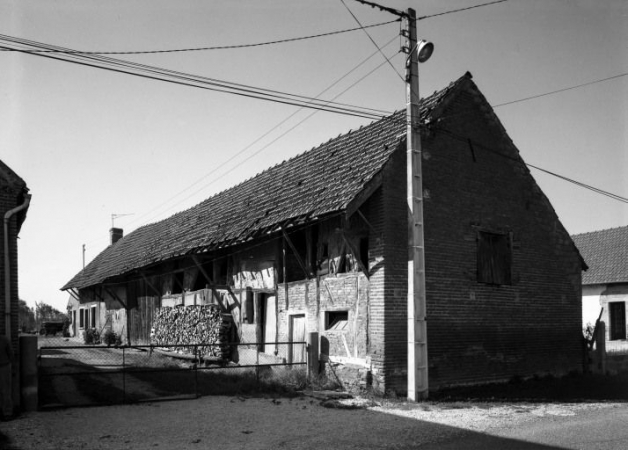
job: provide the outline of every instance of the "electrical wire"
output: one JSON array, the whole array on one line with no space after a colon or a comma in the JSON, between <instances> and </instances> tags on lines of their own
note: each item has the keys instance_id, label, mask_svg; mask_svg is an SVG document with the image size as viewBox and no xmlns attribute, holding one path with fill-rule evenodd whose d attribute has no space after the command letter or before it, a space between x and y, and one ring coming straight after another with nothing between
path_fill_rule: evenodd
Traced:
<instances>
[{"instance_id":1,"label":"electrical wire","mask_svg":"<svg viewBox=\"0 0 628 450\"><path fill-rule=\"evenodd\" d=\"M482 4L469 7L463 8L458 9L444 12L430 15L422 16L418 18L417 17L417 21L444 15L454 13L460 12L482 7L496 4L501 3L508 1L509 0L498 0L491 2Z\"/></svg>"},{"instance_id":2,"label":"electrical wire","mask_svg":"<svg viewBox=\"0 0 628 450\"><path fill-rule=\"evenodd\" d=\"M393 70L402 81L405 82L403 77L397 70L388 58L383 52L379 46L376 42L361 23L345 2L344 0L340 0L343 5L347 10L350 14L367 36Z\"/></svg>"},{"instance_id":3,"label":"electrical wire","mask_svg":"<svg viewBox=\"0 0 628 450\"><path fill-rule=\"evenodd\" d=\"M27 53L60 53L92 55L124 55L147 54L173 53L180 52L189 52L238 49L247 48L286 43L323 37L329 36L377 27L397 22L401 19L395 19L388 21L364 26L360 23L360 27L300 37L249 44L244 44L204 47L175 49L165 50L150 50L128 51L93 51L73 50L69 51L57 50L31 50ZM12 49L2 49L2 51L16 51Z\"/></svg>"},{"instance_id":4,"label":"electrical wire","mask_svg":"<svg viewBox=\"0 0 628 450\"><path fill-rule=\"evenodd\" d=\"M436 126L432 130L441 131L453 138L466 143L471 142L474 148L481 148L491 153L514 162L533 168L547 174L558 178L596 193L621 202L624 203L628 203L628 198L610 192L559 174L529 163L524 162L521 158L512 157L492 148L486 146L465 136L464 136L445 128Z\"/></svg>"},{"instance_id":5,"label":"electrical wire","mask_svg":"<svg viewBox=\"0 0 628 450\"><path fill-rule=\"evenodd\" d=\"M492 105L493 108L497 108L513 104L535 99L571 90L607 81L617 79L623 77L628 76L628 73L623 73L617 75L584 83L544 93L531 96L516 100L506 102L494 105Z\"/></svg>"},{"instance_id":6,"label":"electrical wire","mask_svg":"<svg viewBox=\"0 0 628 450\"><path fill-rule=\"evenodd\" d=\"M198 184L209 176L212 175L232 161L265 137L285 123L290 119L300 112L302 107L281 121L276 125L225 161L213 170L199 178L193 183L165 201L145 213L126 223L129 224L139 221L181 195ZM260 149L238 164L242 164L258 154L283 137L317 113L319 111L312 111L308 116L304 118ZM375 51L323 90L317 94L317 98L324 94L348 76L364 65L364 64L379 53ZM369 76L385 64L385 61L361 77L339 93L334 96L330 101L335 100ZM239 166L235 166L203 186L199 189L186 197L179 200L176 206L183 202L235 170ZM162 215L166 211L163 211L141 222L145 224L153 220ZM398 36L395 36L381 47L385 48L396 40ZM88 244L102 240L100 237L87 242Z\"/></svg>"},{"instance_id":7,"label":"electrical wire","mask_svg":"<svg viewBox=\"0 0 628 450\"><path fill-rule=\"evenodd\" d=\"M284 104L367 118L372 120L381 118L390 113L385 111L379 111L358 106L328 102L310 97L219 80L132 62L94 55L68 54L47 54L37 53L33 55L131 75L151 79L198 88ZM0 42L23 45L40 48L66 49L4 35L0 35ZM23 52L24 48L13 48L14 51ZM7 48L6 45L0 45L0 48Z\"/></svg>"}]
</instances>

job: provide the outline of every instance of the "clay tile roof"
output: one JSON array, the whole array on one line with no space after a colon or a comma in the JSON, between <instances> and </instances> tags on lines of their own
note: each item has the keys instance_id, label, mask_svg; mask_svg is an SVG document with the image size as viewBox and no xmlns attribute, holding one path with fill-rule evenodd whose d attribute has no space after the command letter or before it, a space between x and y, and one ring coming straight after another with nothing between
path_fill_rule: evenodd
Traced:
<instances>
[{"instance_id":1,"label":"clay tile roof","mask_svg":"<svg viewBox=\"0 0 628 450\"><path fill-rule=\"evenodd\" d=\"M587 272L583 273L583 279L582 281L584 285L628 282L628 226L620 227L580 234L571 236L589 268Z\"/></svg>"},{"instance_id":2,"label":"clay tile roof","mask_svg":"<svg viewBox=\"0 0 628 450\"><path fill-rule=\"evenodd\" d=\"M406 121L405 111L400 111L390 116L342 135L266 170L250 179L217 194L191 208L158 222L141 227L107 248L61 289L88 287L139 268L182 255L241 243L264 232L276 231L285 223L301 224L320 216L343 211L348 205L382 169L395 149L405 140ZM472 86L477 89L467 73L447 87L424 99L421 104L421 121L426 124L445 105L447 96L461 86Z\"/></svg>"}]
</instances>

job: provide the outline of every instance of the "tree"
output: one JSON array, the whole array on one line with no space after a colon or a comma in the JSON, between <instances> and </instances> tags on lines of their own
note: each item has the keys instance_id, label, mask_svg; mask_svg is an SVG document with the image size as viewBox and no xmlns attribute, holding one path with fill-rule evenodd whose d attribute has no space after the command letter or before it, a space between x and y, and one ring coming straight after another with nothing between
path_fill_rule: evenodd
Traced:
<instances>
[{"instance_id":1,"label":"tree","mask_svg":"<svg viewBox=\"0 0 628 450\"><path fill-rule=\"evenodd\" d=\"M24 332L28 332L36 330L36 325L35 314L34 310L27 305L26 301L19 299L19 305L18 320L19 330Z\"/></svg>"},{"instance_id":2,"label":"tree","mask_svg":"<svg viewBox=\"0 0 628 450\"><path fill-rule=\"evenodd\" d=\"M52 306L42 302L36 302L35 311L35 315L36 319L40 324L42 321L53 320L63 320L61 321L69 320L67 314L61 312Z\"/></svg>"}]
</instances>

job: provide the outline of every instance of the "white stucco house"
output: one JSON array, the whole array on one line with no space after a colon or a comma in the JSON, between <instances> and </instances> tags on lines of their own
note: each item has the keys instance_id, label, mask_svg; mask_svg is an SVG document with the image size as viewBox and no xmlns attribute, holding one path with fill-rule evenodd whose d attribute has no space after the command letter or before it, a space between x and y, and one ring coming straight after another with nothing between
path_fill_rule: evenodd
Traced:
<instances>
[{"instance_id":1,"label":"white stucco house","mask_svg":"<svg viewBox=\"0 0 628 450\"><path fill-rule=\"evenodd\" d=\"M594 324L602 311L601 319L606 323L606 331L607 351L628 350L627 330L628 294L628 226L620 227L580 234L572 236L575 243L589 268L583 275L582 302L583 326L589 323Z\"/></svg>"}]
</instances>

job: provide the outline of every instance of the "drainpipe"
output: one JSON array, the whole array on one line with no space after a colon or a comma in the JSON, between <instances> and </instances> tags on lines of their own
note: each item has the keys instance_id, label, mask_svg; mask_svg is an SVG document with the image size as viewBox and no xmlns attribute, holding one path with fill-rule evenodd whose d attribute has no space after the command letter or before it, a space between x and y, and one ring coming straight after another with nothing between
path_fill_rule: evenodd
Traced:
<instances>
[{"instance_id":1,"label":"drainpipe","mask_svg":"<svg viewBox=\"0 0 628 450\"><path fill-rule=\"evenodd\" d=\"M10 218L16 213L26 209L29 205L31 198L31 194L25 194L25 199L23 204L5 213L4 220L4 245L5 267L5 319L6 323L5 328L5 333L9 340L11 339L11 315L10 284L11 279L9 247L9 234L8 230Z\"/></svg>"}]
</instances>

